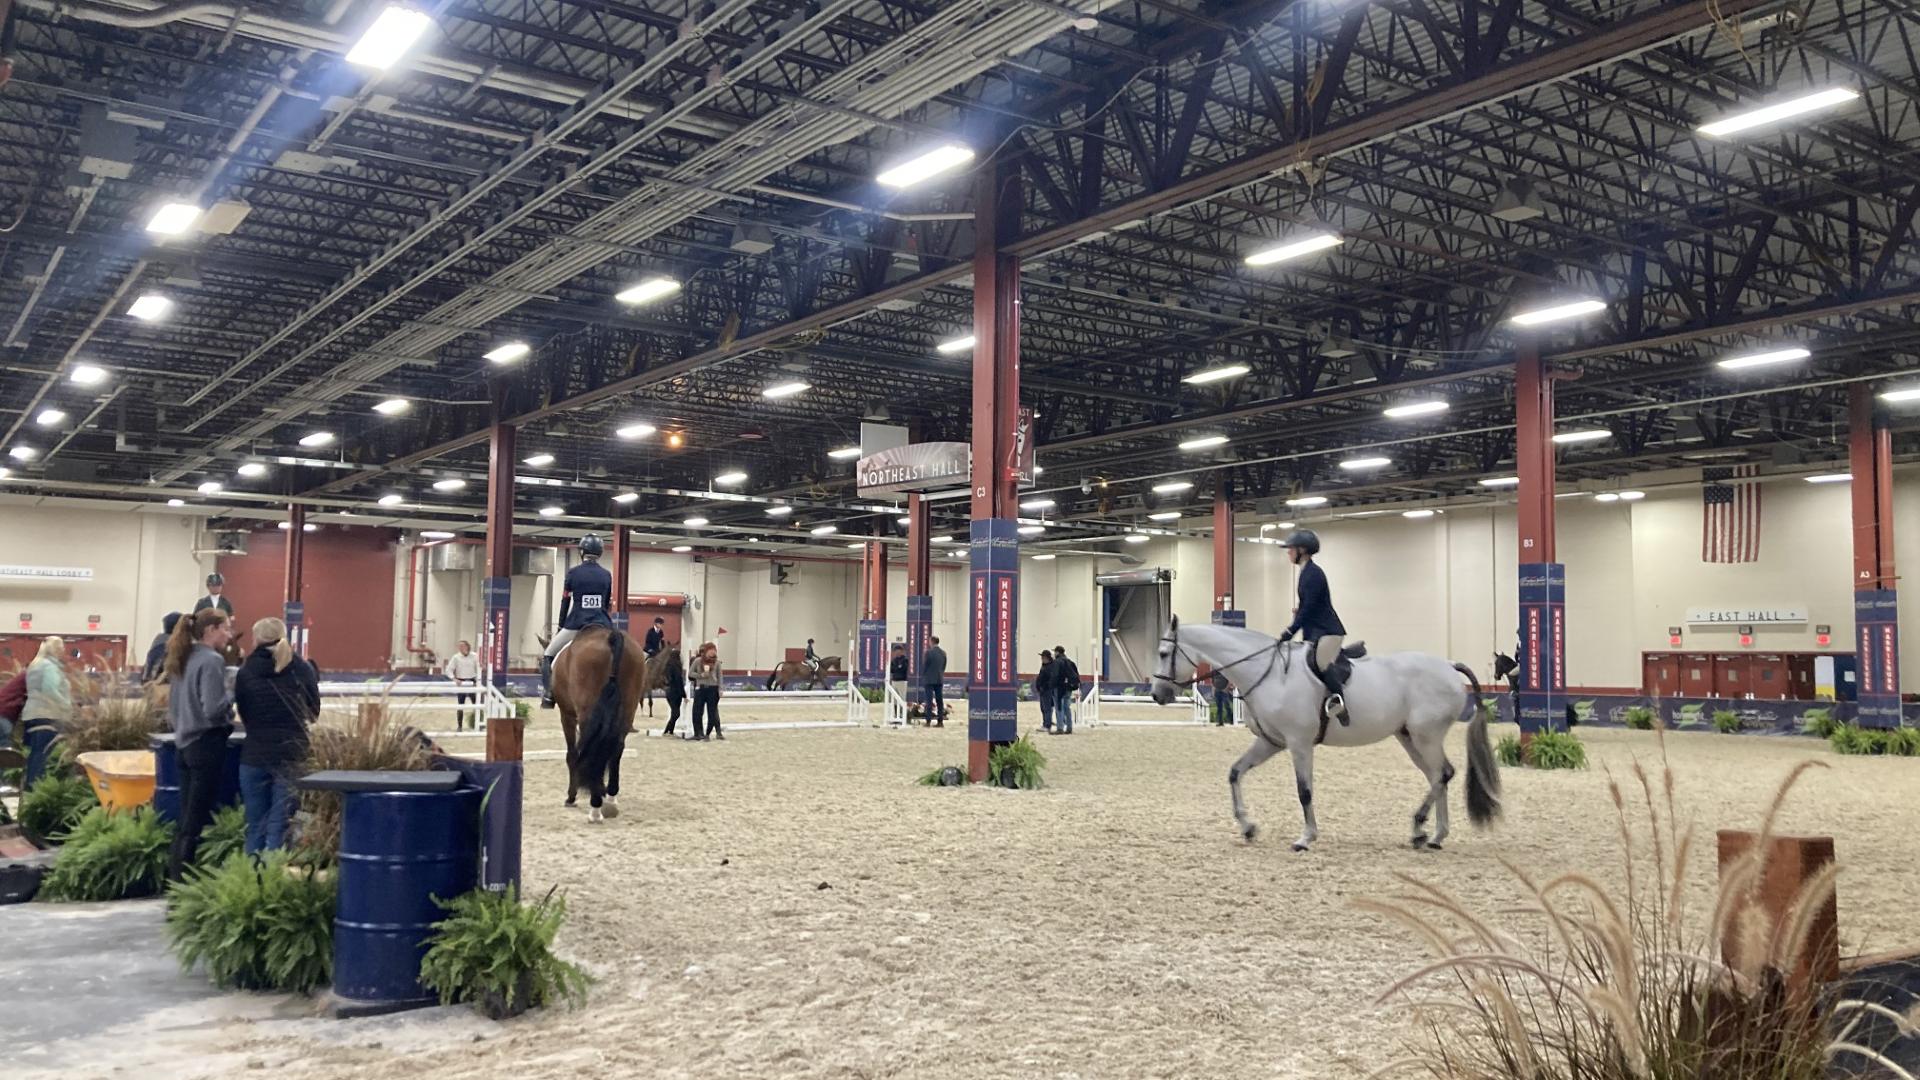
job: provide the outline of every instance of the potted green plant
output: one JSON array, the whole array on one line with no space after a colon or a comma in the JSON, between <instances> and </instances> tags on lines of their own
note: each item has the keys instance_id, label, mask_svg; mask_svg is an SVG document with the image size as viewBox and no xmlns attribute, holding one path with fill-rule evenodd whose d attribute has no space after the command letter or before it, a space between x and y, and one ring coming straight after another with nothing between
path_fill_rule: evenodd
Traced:
<instances>
[{"instance_id":1,"label":"potted green plant","mask_svg":"<svg viewBox=\"0 0 1920 1080\"><path fill-rule=\"evenodd\" d=\"M1634 730L1653 730L1656 715L1653 709L1647 706L1634 706L1627 709L1624 714L1624 721L1627 728Z\"/></svg>"},{"instance_id":2,"label":"potted green plant","mask_svg":"<svg viewBox=\"0 0 1920 1080\"><path fill-rule=\"evenodd\" d=\"M1712 716L1712 724L1716 731L1723 733L1736 733L1743 729L1743 721L1739 714L1732 710L1716 710Z\"/></svg>"},{"instance_id":3,"label":"potted green plant","mask_svg":"<svg viewBox=\"0 0 1920 1080\"><path fill-rule=\"evenodd\" d=\"M1576 736L1570 732L1543 731L1534 736L1527 747L1525 756L1527 766L1539 769L1583 769L1588 766L1584 746Z\"/></svg>"},{"instance_id":4,"label":"potted green plant","mask_svg":"<svg viewBox=\"0 0 1920 1080\"><path fill-rule=\"evenodd\" d=\"M72 774L63 767L50 769L23 794L19 803L18 822L30 836L44 843L50 843L73 831L88 813L99 806L97 795L89 781Z\"/></svg>"},{"instance_id":5,"label":"potted green plant","mask_svg":"<svg viewBox=\"0 0 1920 1080\"><path fill-rule=\"evenodd\" d=\"M174 830L145 806L128 813L112 813L96 805L69 831L57 837L63 842L55 862L43 881L37 898L44 901L105 901L150 896L160 891Z\"/></svg>"},{"instance_id":6,"label":"potted green plant","mask_svg":"<svg viewBox=\"0 0 1920 1080\"><path fill-rule=\"evenodd\" d=\"M306 993L331 982L336 885L330 873L296 865L288 852L272 849L257 860L237 852L221 862L192 870L168 891L167 932L172 947L184 970L202 965L217 987Z\"/></svg>"},{"instance_id":7,"label":"potted green plant","mask_svg":"<svg viewBox=\"0 0 1920 1080\"><path fill-rule=\"evenodd\" d=\"M934 768L921 776L917 782L924 786L947 786L952 787L963 786L966 781L966 771L958 766L949 765Z\"/></svg>"},{"instance_id":8,"label":"potted green plant","mask_svg":"<svg viewBox=\"0 0 1920 1080\"><path fill-rule=\"evenodd\" d=\"M1047 763L1046 759L1026 735L1016 740L994 748L990 756L988 774L992 782L1008 788L1031 789L1042 786L1042 771Z\"/></svg>"},{"instance_id":9,"label":"potted green plant","mask_svg":"<svg viewBox=\"0 0 1920 1080\"><path fill-rule=\"evenodd\" d=\"M582 1002L590 980L583 970L553 954L551 945L565 917L565 900L552 889L537 904L520 904L514 887L497 893L478 888L449 900L434 899L449 915L435 925L421 963L421 985L438 994L443 1004L470 1002L491 1019L502 1019L562 1000Z\"/></svg>"}]
</instances>

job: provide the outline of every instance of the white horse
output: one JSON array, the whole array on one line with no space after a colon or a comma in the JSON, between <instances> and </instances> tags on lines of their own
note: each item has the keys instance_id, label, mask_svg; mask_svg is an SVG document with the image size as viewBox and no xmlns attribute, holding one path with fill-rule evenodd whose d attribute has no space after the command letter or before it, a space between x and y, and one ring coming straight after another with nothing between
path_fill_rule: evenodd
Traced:
<instances>
[{"instance_id":1,"label":"white horse","mask_svg":"<svg viewBox=\"0 0 1920 1080\"><path fill-rule=\"evenodd\" d=\"M1500 814L1498 765L1490 745L1478 678L1464 665L1426 654L1406 652L1355 660L1344 690L1350 721L1346 726L1323 718L1324 685L1308 666L1304 642L1283 643L1268 635L1238 627L1202 624L1182 627L1176 615L1161 640L1151 696L1160 705L1171 703L1180 688L1193 685L1196 664L1203 662L1226 675L1242 696L1249 725L1258 738L1228 771L1233 813L1244 838L1251 843L1258 829L1245 815L1240 786L1242 776L1284 749L1292 758L1306 828L1292 849L1305 852L1318 835L1312 796L1313 757L1316 745L1361 746L1395 736L1428 781L1428 793L1413 815L1413 847L1439 849L1449 832L1447 786L1456 773L1444 750L1447 729L1463 718L1470 702L1461 675L1472 684L1472 716L1468 727L1467 810L1474 826L1487 826ZM1425 829L1430 808L1434 813L1435 832L1430 839Z\"/></svg>"}]
</instances>

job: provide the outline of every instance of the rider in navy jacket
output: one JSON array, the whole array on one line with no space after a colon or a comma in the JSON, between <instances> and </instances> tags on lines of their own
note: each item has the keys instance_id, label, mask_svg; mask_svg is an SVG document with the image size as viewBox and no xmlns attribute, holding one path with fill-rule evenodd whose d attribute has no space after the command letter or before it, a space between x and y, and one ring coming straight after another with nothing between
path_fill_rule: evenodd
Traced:
<instances>
[{"instance_id":1,"label":"rider in navy jacket","mask_svg":"<svg viewBox=\"0 0 1920 1080\"><path fill-rule=\"evenodd\" d=\"M1297 634L1304 635L1309 644L1307 652L1310 666L1327 687L1328 695L1324 707L1327 716L1345 724L1349 721L1343 695L1343 686L1337 666L1346 631L1332 605L1325 572L1311 559L1321 549L1317 535L1310 530L1300 529L1291 534L1284 543L1290 558L1300 569L1297 585L1297 606L1294 619L1281 638L1282 642L1290 640Z\"/></svg>"},{"instance_id":2,"label":"rider in navy jacket","mask_svg":"<svg viewBox=\"0 0 1920 1080\"><path fill-rule=\"evenodd\" d=\"M559 628L547 646L541 665L543 705L552 707L551 670L554 657L583 629L596 625L612 627L611 613L613 584L610 572L597 563L604 547L598 537L589 535L580 542L582 562L568 571L564 581L559 618Z\"/></svg>"}]
</instances>

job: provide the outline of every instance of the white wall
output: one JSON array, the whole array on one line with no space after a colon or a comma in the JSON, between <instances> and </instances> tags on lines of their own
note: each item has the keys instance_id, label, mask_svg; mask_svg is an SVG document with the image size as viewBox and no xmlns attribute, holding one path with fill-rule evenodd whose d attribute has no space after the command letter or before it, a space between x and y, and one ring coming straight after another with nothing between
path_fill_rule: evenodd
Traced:
<instances>
[{"instance_id":1,"label":"white wall","mask_svg":"<svg viewBox=\"0 0 1920 1080\"><path fill-rule=\"evenodd\" d=\"M126 635L133 652L142 656L148 642L161 630L161 618L171 610L188 610L203 590L204 576L212 570L213 558L193 555L201 519L169 513L87 509L35 504L25 499L9 499L0 506L0 562L45 566L86 567L93 571L92 580L71 582L0 581L0 609L9 630L17 629L16 614L32 613L32 633ZM88 615L102 617L98 631L88 631Z\"/></svg>"}]
</instances>

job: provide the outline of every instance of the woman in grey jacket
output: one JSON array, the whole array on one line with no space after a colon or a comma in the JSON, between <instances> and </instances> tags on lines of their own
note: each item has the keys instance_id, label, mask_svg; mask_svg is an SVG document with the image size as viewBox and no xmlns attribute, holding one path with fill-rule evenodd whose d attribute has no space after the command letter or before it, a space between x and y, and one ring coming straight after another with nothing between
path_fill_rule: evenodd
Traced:
<instances>
[{"instance_id":1,"label":"woman in grey jacket","mask_svg":"<svg viewBox=\"0 0 1920 1080\"><path fill-rule=\"evenodd\" d=\"M26 701L21 713L24 741L29 753L22 780L22 791L31 788L45 772L53 745L62 729L72 721L74 712L71 686L64 658L65 647L63 638L50 636L42 640L35 658L26 670Z\"/></svg>"},{"instance_id":2,"label":"woman in grey jacket","mask_svg":"<svg viewBox=\"0 0 1920 1080\"><path fill-rule=\"evenodd\" d=\"M213 817L232 727L233 698L227 684L223 652L233 636L228 614L211 606L181 618L168 642L165 671L171 685L168 712L175 738L181 777L180 817L171 850L167 876L169 881L179 880L186 866L192 863L203 831Z\"/></svg>"}]
</instances>

